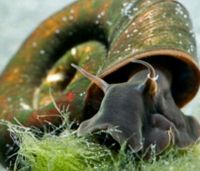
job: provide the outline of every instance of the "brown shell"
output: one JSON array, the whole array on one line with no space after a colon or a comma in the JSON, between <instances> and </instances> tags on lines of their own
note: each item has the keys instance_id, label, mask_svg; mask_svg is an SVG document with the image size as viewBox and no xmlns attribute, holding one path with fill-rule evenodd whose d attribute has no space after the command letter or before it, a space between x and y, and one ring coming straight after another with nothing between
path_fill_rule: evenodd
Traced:
<instances>
[{"instance_id":1,"label":"brown shell","mask_svg":"<svg viewBox=\"0 0 200 171\"><path fill-rule=\"evenodd\" d=\"M196 94L199 88L200 80L200 72L198 64L196 49L196 44L190 18L186 9L178 2L169 0L164 1L152 0L150 1L144 0L135 1L125 4L121 10L122 12L120 17L118 16L119 20L113 27L113 32L111 38L111 44L108 55L102 69L98 74L108 81L120 74L120 77L125 77L134 70L136 64L129 64L135 59L143 59L155 65L162 65L170 70L173 75L172 93L176 103L180 107L181 107L188 103ZM132 8L128 9L131 4ZM93 89L94 85L90 88Z\"/></svg>"}]
</instances>

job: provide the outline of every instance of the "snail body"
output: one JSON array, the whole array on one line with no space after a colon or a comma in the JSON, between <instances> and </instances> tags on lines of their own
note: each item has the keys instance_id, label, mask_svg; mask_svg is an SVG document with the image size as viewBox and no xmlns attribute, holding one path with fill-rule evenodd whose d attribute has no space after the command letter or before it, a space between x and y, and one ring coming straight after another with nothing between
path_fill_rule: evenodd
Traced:
<instances>
[{"instance_id":1,"label":"snail body","mask_svg":"<svg viewBox=\"0 0 200 171\"><path fill-rule=\"evenodd\" d=\"M69 107L70 119L79 123L86 120L79 128L80 135L85 132L85 128L89 128L94 120L99 120L98 115L104 116L104 109L107 107L102 104L109 102L104 95L106 91L102 91L102 87L97 86L94 79L92 84L81 74L71 66L72 62L89 73L96 75L110 84L118 84L124 82L129 82L132 86L131 80L138 80L133 76L139 72L138 78L143 80L143 75L147 75L141 64L134 63L135 60L141 60L151 64L161 76L160 82L152 81L162 87L164 81L168 85L169 80L161 70L163 68L173 76L168 88L170 93L169 104L173 106L174 110L169 112L175 115L176 119L160 114L156 114L150 117L154 122L159 121L165 123L167 129L173 128L174 132L173 136L168 136L169 130L162 134L166 139L164 146L168 145L174 135L177 145L183 147L195 141L199 135L199 128L198 123L189 117L183 116L177 108L183 106L187 103L194 97L198 90L200 81L200 72L197 63L195 39L191 31L191 23L187 11L180 3L170 0L163 1L157 0L125 0L121 1L109 0L82 0L74 3L53 15L42 23L30 36L24 43L5 69L0 78L0 118L6 120L13 122L17 120L22 124L26 126L43 127L48 121L54 124L58 124L62 121L60 115L52 101L52 96L59 108L65 108ZM8 133L5 127L0 127L1 136L0 145L2 156L5 152L5 145L8 141ZM150 140L150 143L145 143L148 145L153 142L159 131L152 129L151 132L143 131L146 138ZM155 102L155 108L160 108L161 112L168 110L163 107L168 101L161 103ZM195 131L191 139L189 137L187 143L181 143L185 137L180 132L188 134ZM177 121L180 116L184 120L180 131ZM146 122L137 115L139 119L135 119L135 123L145 124ZM151 93L157 94L157 99L161 100L163 96L162 88L160 88L161 93ZM141 95L137 97L145 100L143 90L139 88ZM139 107L144 110L145 106L135 104L135 108ZM139 151L143 146L133 144ZM164 149L162 142L159 142L161 150L158 153ZM190 131L184 128L189 126ZM144 116L147 116L143 110ZM112 91L109 87L108 91ZM97 115L94 113L102 113ZM52 91L49 92L50 87Z\"/></svg>"}]
</instances>

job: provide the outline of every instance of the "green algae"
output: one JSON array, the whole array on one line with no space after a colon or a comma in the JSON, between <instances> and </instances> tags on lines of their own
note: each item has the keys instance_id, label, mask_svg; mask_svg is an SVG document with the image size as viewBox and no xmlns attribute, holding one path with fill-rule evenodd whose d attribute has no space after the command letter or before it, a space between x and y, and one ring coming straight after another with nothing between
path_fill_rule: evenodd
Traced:
<instances>
[{"instance_id":1,"label":"green algae","mask_svg":"<svg viewBox=\"0 0 200 171\"><path fill-rule=\"evenodd\" d=\"M9 124L9 130L18 137L20 144L20 148L18 152L18 156L13 170L26 171L91 171L95 170L102 171L111 171L109 170L118 171L140 171L170 171L184 171L191 170L196 171L200 169L200 144L196 144L183 150L180 150L173 148L170 149L163 154L158 157L156 157L153 152L150 160L145 160L141 159L135 155L131 152L127 152L123 146L119 152L120 153L114 153L109 149L93 142L89 138L85 137L79 137L73 132L67 129L59 136L54 135L54 133L47 133L41 138L36 137L34 132L30 128L26 128L22 126L18 126Z\"/></svg>"}]
</instances>

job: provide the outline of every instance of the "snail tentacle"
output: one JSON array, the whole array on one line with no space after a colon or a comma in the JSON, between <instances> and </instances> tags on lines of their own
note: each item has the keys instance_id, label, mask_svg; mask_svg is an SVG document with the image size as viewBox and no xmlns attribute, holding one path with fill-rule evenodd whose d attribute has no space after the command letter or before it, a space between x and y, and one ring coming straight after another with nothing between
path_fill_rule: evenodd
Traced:
<instances>
[{"instance_id":1,"label":"snail tentacle","mask_svg":"<svg viewBox=\"0 0 200 171\"><path fill-rule=\"evenodd\" d=\"M158 90L158 86L156 81L158 80L159 76L156 72L154 68L150 63L140 60L134 60L131 62L141 64L145 66L148 70L147 79L144 84L145 86L145 91L146 91L153 97L155 96Z\"/></svg>"},{"instance_id":2,"label":"snail tentacle","mask_svg":"<svg viewBox=\"0 0 200 171\"><path fill-rule=\"evenodd\" d=\"M105 94L108 89L110 85L102 79L88 72L82 68L74 64L72 64L70 65L76 69L86 77L90 80L94 82L98 87L102 89Z\"/></svg>"}]
</instances>

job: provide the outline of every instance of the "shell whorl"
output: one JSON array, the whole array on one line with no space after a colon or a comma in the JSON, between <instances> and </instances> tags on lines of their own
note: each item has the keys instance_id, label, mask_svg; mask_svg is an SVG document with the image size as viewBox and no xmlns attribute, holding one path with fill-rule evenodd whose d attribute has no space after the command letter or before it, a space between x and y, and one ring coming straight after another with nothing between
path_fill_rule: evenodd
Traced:
<instances>
[{"instance_id":1,"label":"shell whorl","mask_svg":"<svg viewBox=\"0 0 200 171\"><path fill-rule=\"evenodd\" d=\"M41 127L45 123L46 119L58 123L60 122L53 118L56 112L55 108L52 104L39 107L34 103L38 110L31 108L33 97L38 95L36 89L41 88L45 95L48 85L44 80L48 75L49 70L53 72L61 71L60 77L65 79L65 86L56 98L56 104L59 106L70 104L70 111L77 118L81 120L84 105L86 98L86 90L91 93L96 93L94 85L91 85L73 70L70 64L75 63L94 74L106 79L129 65L133 59L142 59L153 64L160 64L165 65L169 70L172 65L171 70L177 79L173 79L173 84L172 93L177 105L181 107L192 99L198 90L200 81L200 72L197 64L195 39L192 30L191 22L187 11L180 3L170 0L100 0L82 0L74 3L53 15L42 23L30 36L23 44L19 50L9 63L0 77L0 118L11 121L16 117L22 124ZM7 134L5 129L0 127L0 148L4 147ZM83 44L91 40L99 41L98 45L95 43ZM44 114L46 117L38 121L38 117ZM180 90L180 85L186 85ZM35 102L39 101L36 96ZM74 47L79 50L70 49ZM66 74L66 79L62 74Z\"/></svg>"}]
</instances>

